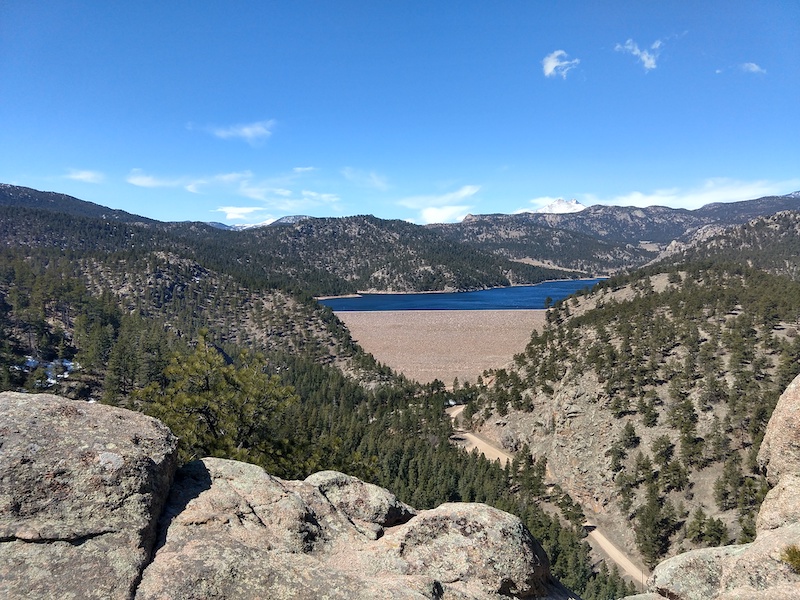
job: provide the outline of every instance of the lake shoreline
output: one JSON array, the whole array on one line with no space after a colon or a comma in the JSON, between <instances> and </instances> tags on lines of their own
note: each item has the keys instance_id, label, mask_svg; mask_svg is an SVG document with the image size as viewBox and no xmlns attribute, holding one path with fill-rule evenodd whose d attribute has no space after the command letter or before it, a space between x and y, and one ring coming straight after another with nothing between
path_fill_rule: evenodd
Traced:
<instances>
[{"instance_id":1,"label":"lake shoreline","mask_svg":"<svg viewBox=\"0 0 800 600\"><path fill-rule=\"evenodd\" d=\"M420 291L396 291L374 290L358 290L354 293L349 294L337 295L315 296L314 299L320 301L342 299L360 298L366 296L397 295L447 294L456 294L478 292L492 290L499 290L516 288L535 287L543 284L578 281L601 281L609 278L607 277L586 278L548 279L535 283L513 284L506 286L493 286L481 288L459 290L455 289Z\"/></svg>"},{"instance_id":2,"label":"lake shoreline","mask_svg":"<svg viewBox=\"0 0 800 600\"><path fill-rule=\"evenodd\" d=\"M554 280L533 285L505 286L465 292L405 292L401 293L387 292L352 295L346 297L320 298L319 302L329 307L335 312L349 312L407 310L419 311L436 310L541 310L585 288L589 288L604 280L601 278L586 279Z\"/></svg>"}]
</instances>

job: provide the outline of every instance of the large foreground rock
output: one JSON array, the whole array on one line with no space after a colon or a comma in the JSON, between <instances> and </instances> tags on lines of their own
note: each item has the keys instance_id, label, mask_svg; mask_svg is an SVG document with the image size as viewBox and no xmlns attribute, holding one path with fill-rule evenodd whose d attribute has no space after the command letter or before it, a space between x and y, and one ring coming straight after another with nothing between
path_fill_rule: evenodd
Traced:
<instances>
[{"instance_id":1,"label":"large foreground rock","mask_svg":"<svg viewBox=\"0 0 800 600\"><path fill-rule=\"evenodd\" d=\"M145 571L136 598L142 600L202 597L258 599L328 598L333 599L368 598L575 598L550 577L547 556L517 517L481 504L448 504L417 514L385 490L340 473L330 472L315 474L303 482L278 480L256 466L208 457L179 469L162 524L163 539L151 565Z\"/></svg>"},{"instance_id":2,"label":"large foreground rock","mask_svg":"<svg viewBox=\"0 0 800 600\"><path fill-rule=\"evenodd\" d=\"M160 422L135 412L43 395L5 393L0 394L0 598L221 599L290 599L427 598L432 599L577 598L551 577L547 556L517 517L481 504L446 504L432 510L416 512L384 489L331 470L313 475L303 481L283 481L253 465L209 457L176 469L176 439Z\"/></svg>"},{"instance_id":3,"label":"large foreground rock","mask_svg":"<svg viewBox=\"0 0 800 600\"><path fill-rule=\"evenodd\" d=\"M176 439L162 423L139 413L45 395L33 395L7 392L0 394L0 598L130 598L141 572L150 558L156 535L156 521L163 508L176 467Z\"/></svg>"},{"instance_id":4,"label":"large foreground rock","mask_svg":"<svg viewBox=\"0 0 800 600\"><path fill-rule=\"evenodd\" d=\"M762 504L756 523L757 535L755 541L749 544L694 550L671 558L659 564L648 582L650 593L673 600L797 600L800 596L800 574L793 571L780 557L789 545L800 545L800 376L798 376L782 395L769 422L759 454L758 461L772 487Z\"/></svg>"}]
</instances>

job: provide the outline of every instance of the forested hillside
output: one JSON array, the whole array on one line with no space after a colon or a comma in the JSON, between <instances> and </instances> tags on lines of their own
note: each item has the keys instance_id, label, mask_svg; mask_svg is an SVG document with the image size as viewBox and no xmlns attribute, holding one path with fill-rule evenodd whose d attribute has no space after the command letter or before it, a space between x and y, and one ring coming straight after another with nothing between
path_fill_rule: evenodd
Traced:
<instances>
[{"instance_id":1,"label":"forested hillside","mask_svg":"<svg viewBox=\"0 0 800 600\"><path fill-rule=\"evenodd\" d=\"M608 275L629 268L639 266L653 259L657 254L656 249L631 245L626 242L615 242L568 230L552 228L519 215L465 219L462 223L431 225L427 227L454 240L518 261L529 261L540 264L549 264L560 268L574 270L591 276Z\"/></svg>"},{"instance_id":2,"label":"forested hillside","mask_svg":"<svg viewBox=\"0 0 800 600\"><path fill-rule=\"evenodd\" d=\"M726 228L713 228L709 231L700 231L688 244L680 245L673 249L673 255L669 260L697 261L713 257L751 266L795 280L800 280L800 212L784 211L771 216L759 217L743 225Z\"/></svg>"},{"instance_id":3,"label":"forested hillside","mask_svg":"<svg viewBox=\"0 0 800 600\"><path fill-rule=\"evenodd\" d=\"M236 232L207 233L212 229L200 224L143 225L15 207L1 207L0 216L0 389L46 391L138 409L163 419L179 435L182 460L208 455L228 457L263 465L278 476L297 478L322 469L338 469L390 488L404 500L422 509L447 501L483 501L520 515L550 555L555 576L587 598L613 598L633 590L613 571L592 565L588 547L582 540L581 514L568 496L543 487L541 465L524 460L507 471L475 454L468 454L449 443L452 428L442 409L451 402L464 402L476 392L471 385L450 393L439 383L422 387L391 372L354 344L341 323L289 277L285 286L262 264L254 262L263 240L253 235L253 253L221 255ZM562 507L556 514L543 511L542 502Z\"/></svg>"},{"instance_id":4,"label":"forested hillside","mask_svg":"<svg viewBox=\"0 0 800 600\"><path fill-rule=\"evenodd\" d=\"M741 264L709 260L650 268L606 281L588 294L559 303L548 315L548 325L541 334L535 332L528 346L508 369L495 372L466 412L483 431L514 451L526 445L535 457L547 459L550 476L599 519L619 532L620 541L638 550L650 566L665 555L693 547L753 539L754 517L767 486L754 461L767 423L779 395L800 369L800 284ZM780 228L774 232L779 239L786 233Z\"/></svg>"},{"instance_id":5,"label":"forested hillside","mask_svg":"<svg viewBox=\"0 0 800 600\"><path fill-rule=\"evenodd\" d=\"M91 217L114 221L156 224L157 221L129 213L82 200L61 193L39 191L31 188L0 183L0 206L12 206L42 210L61 215L66 214L74 216L80 216Z\"/></svg>"},{"instance_id":6,"label":"forested hillside","mask_svg":"<svg viewBox=\"0 0 800 600\"><path fill-rule=\"evenodd\" d=\"M572 277L574 273L560 269L549 269L517 262L471 246L444 238L422 227L400 221L390 221L364 216L329 219L305 219L298 222L241 231L223 230L204 223L159 223L61 195L4 185L0 190L0 235L4 244L60 247L77 252L118 252L128 261L143 259L153 250L159 249L225 274L250 287L290 289L316 296L354 293L360 290L383 291L452 291L541 282L546 279Z\"/></svg>"}]
</instances>

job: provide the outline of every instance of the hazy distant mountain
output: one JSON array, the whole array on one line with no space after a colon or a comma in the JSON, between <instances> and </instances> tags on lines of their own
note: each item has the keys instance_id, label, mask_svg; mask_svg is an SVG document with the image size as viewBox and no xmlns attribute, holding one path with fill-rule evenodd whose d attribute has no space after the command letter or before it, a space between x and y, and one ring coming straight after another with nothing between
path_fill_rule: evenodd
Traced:
<instances>
[{"instance_id":1,"label":"hazy distant mountain","mask_svg":"<svg viewBox=\"0 0 800 600\"><path fill-rule=\"evenodd\" d=\"M367 289L377 291L431 291L477 289L525 283L579 275L572 272L512 261L505 257L445 238L421 226L397 220L385 220L370 216L318 219L299 216L285 219L277 226L250 228L242 231L198 222L159 222L108 209L67 196L4 185L6 202L0 202L0 245L67 248L76 253L99 252L124 252L138 259L152 252L173 253L258 288L302 289L315 295L345 294ZM117 219L110 228L109 218Z\"/></svg>"},{"instance_id":2,"label":"hazy distant mountain","mask_svg":"<svg viewBox=\"0 0 800 600\"><path fill-rule=\"evenodd\" d=\"M536 213L557 214L575 213L584 210L586 206L573 199L567 201L559 198L553 202L532 212Z\"/></svg>"},{"instance_id":3,"label":"hazy distant mountain","mask_svg":"<svg viewBox=\"0 0 800 600\"><path fill-rule=\"evenodd\" d=\"M236 225L230 225L218 222L208 222L207 224L215 228L232 231L242 231L265 227L296 224L304 220L310 219L314 217L303 215L293 215L291 216L286 216L276 220L265 221L261 223Z\"/></svg>"},{"instance_id":4,"label":"hazy distant mountain","mask_svg":"<svg viewBox=\"0 0 800 600\"><path fill-rule=\"evenodd\" d=\"M739 202L710 204L694 211L656 206L643 208L595 205L573 213L541 212L512 214L469 215L460 223L427 226L452 239L516 260L544 264L596 274L606 274L643 265L649 262L674 241L688 242L696 232L711 225L723 227L742 224L755 217L772 215L783 210L800 210L800 193Z\"/></svg>"},{"instance_id":5,"label":"hazy distant mountain","mask_svg":"<svg viewBox=\"0 0 800 600\"><path fill-rule=\"evenodd\" d=\"M121 250L140 243L145 246L185 244L211 257L214 267L232 273L245 271L275 285L299 285L320 295L348 293L358 290L413 291L468 289L536 282L548 277L610 274L650 263L675 240L686 244L702 227L740 225L759 215L771 215L786 209L800 209L800 193L733 203L712 204L694 211L661 207L635 208L597 205L572 213L524 213L512 215L470 215L460 223L422 226L368 216L319 219L301 215L285 217L266 226L233 227L217 223L164 223L63 195L16 186L0 185L0 207L15 207L134 225L147 225L147 230L118 231L119 240L86 234L76 238L64 229L64 222L47 234L48 242L58 238L65 247L94 248L102 241L103 248L118 243ZM35 222L20 215L0 227L8 237L36 244L43 237ZM161 232L170 236L169 242L159 237Z\"/></svg>"},{"instance_id":6,"label":"hazy distant mountain","mask_svg":"<svg viewBox=\"0 0 800 600\"><path fill-rule=\"evenodd\" d=\"M774 214L780 211L800 209L800 190L783 196L769 196L747 201L708 204L693 212L700 216L713 219L724 224L742 224L754 218Z\"/></svg>"}]
</instances>

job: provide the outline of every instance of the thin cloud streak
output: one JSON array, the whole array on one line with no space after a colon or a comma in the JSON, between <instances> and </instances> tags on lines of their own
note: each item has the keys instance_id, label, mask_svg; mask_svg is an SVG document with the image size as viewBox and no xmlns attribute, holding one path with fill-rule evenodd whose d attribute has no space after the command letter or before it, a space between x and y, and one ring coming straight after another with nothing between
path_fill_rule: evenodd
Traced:
<instances>
[{"instance_id":1,"label":"thin cloud streak","mask_svg":"<svg viewBox=\"0 0 800 600\"><path fill-rule=\"evenodd\" d=\"M471 197L478 193L480 186L474 185L464 185L457 191L439 195L427 195L407 197L398 201L398 204L407 208L418 209L422 209L435 206L438 207L449 205Z\"/></svg>"},{"instance_id":2,"label":"thin cloud streak","mask_svg":"<svg viewBox=\"0 0 800 600\"><path fill-rule=\"evenodd\" d=\"M186 181L182 179L164 179L145 174L143 170L138 168L130 170L131 171L126 179L127 182L138 187L152 188L167 187L178 187L186 185Z\"/></svg>"},{"instance_id":3,"label":"thin cloud streak","mask_svg":"<svg viewBox=\"0 0 800 600\"><path fill-rule=\"evenodd\" d=\"M635 40L629 39L623 44L616 43L615 50L630 54L639 59L647 72L657 67L657 60L660 48L663 44L662 40L657 40L651 45L649 49L641 50Z\"/></svg>"},{"instance_id":4,"label":"thin cloud streak","mask_svg":"<svg viewBox=\"0 0 800 600\"><path fill-rule=\"evenodd\" d=\"M185 189L190 192L198 194L205 193L210 188L226 187L237 184L252 177L252 172L248 171L236 172L220 174L205 178L199 178L189 182L185 185Z\"/></svg>"},{"instance_id":5,"label":"thin cloud streak","mask_svg":"<svg viewBox=\"0 0 800 600\"><path fill-rule=\"evenodd\" d=\"M97 184L104 182L105 177L103 173L97 171L85 170L79 170L71 169L69 173L65 177L72 180L86 183Z\"/></svg>"},{"instance_id":6,"label":"thin cloud streak","mask_svg":"<svg viewBox=\"0 0 800 600\"><path fill-rule=\"evenodd\" d=\"M222 139L241 139L252 145L256 143L271 137L275 124L275 120L264 120L246 124L239 124L226 127L214 127L210 129L211 134Z\"/></svg>"}]
</instances>

